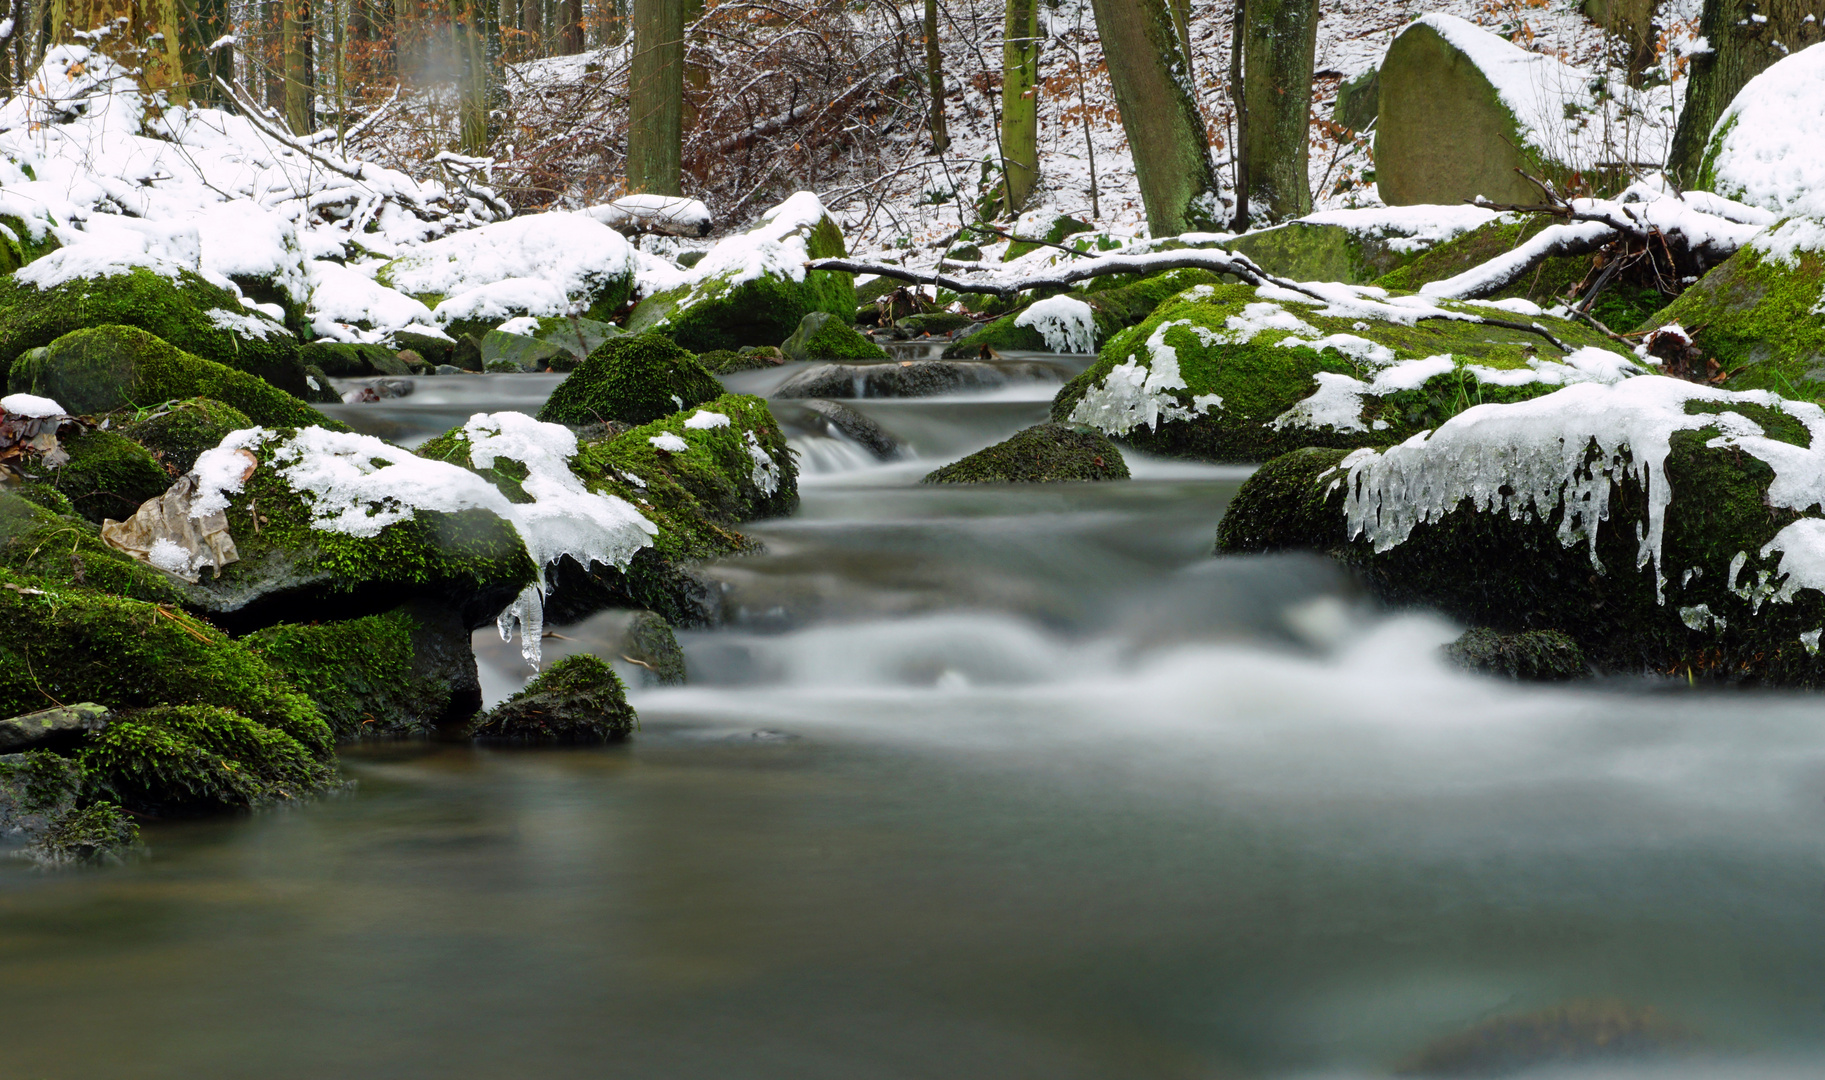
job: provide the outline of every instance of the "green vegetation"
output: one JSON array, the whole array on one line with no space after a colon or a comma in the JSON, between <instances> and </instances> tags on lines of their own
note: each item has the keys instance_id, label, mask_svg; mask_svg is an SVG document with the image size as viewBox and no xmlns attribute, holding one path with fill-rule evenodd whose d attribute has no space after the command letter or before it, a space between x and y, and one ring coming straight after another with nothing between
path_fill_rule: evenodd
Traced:
<instances>
[{"instance_id":1,"label":"green vegetation","mask_svg":"<svg viewBox=\"0 0 1825 1080\"><path fill-rule=\"evenodd\" d=\"M131 810L164 815L251 808L313 794L331 785L336 772L327 748L311 748L284 731L256 722L227 706L156 706L126 714L92 738L76 757L93 788Z\"/></svg>"},{"instance_id":2,"label":"green vegetation","mask_svg":"<svg viewBox=\"0 0 1825 1080\"><path fill-rule=\"evenodd\" d=\"M1027 483L1070 481L1097 481L1127 479L1130 473L1118 449L1104 436L1092 430L1055 423L1046 423L1024 430L1006 440L931 472L923 480L924 484Z\"/></svg>"},{"instance_id":3,"label":"green vegetation","mask_svg":"<svg viewBox=\"0 0 1825 1080\"><path fill-rule=\"evenodd\" d=\"M638 721L626 701L623 683L609 665L591 654L578 654L559 660L506 702L480 716L471 734L483 739L593 743L626 739Z\"/></svg>"},{"instance_id":4,"label":"green vegetation","mask_svg":"<svg viewBox=\"0 0 1825 1080\"><path fill-rule=\"evenodd\" d=\"M1086 291L1067 294L1092 308L1096 342L1099 347L1124 329L1146 320L1162 303L1199 284L1219 284L1221 276L1202 269L1179 269L1140 279L1131 275L1098 280ZM1026 305L953 342L942 354L947 359L966 359L978 356L984 346L996 351L1050 351L1041 333L1033 327L1014 325Z\"/></svg>"},{"instance_id":5,"label":"green vegetation","mask_svg":"<svg viewBox=\"0 0 1825 1080\"><path fill-rule=\"evenodd\" d=\"M60 440L68 459L63 465L47 471L49 482L69 500L76 513L97 524L108 518L124 520L132 516L141 504L164 493L174 478L147 449L128 438L109 430L83 429Z\"/></svg>"},{"instance_id":6,"label":"green vegetation","mask_svg":"<svg viewBox=\"0 0 1825 1080\"><path fill-rule=\"evenodd\" d=\"M146 448L170 472L178 476L188 472L202 452L215 447L230 433L256 426L251 418L232 406L210 398L200 397L170 403L150 409L122 410L111 415L121 434Z\"/></svg>"},{"instance_id":7,"label":"green vegetation","mask_svg":"<svg viewBox=\"0 0 1825 1080\"><path fill-rule=\"evenodd\" d=\"M822 311L815 311L806 315L792 335L779 347L786 358L797 361L818 360L887 359L888 354L845 322L842 318Z\"/></svg>"},{"instance_id":8,"label":"green vegetation","mask_svg":"<svg viewBox=\"0 0 1825 1080\"><path fill-rule=\"evenodd\" d=\"M1558 681L1576 678L1585 675L1587 668L1582 651L1570 636L1555 630L1539 630L1503 635L1487 628L1474 628L1443 649L1447 659L1464 670L1502 676L1519 681Z\"/></svg>"},{"instance_id":9,"label":"green vegetation","mask_svg":"<svg viewBox=\"0 0 1825 1080\"><path fill-rule=\"evenodd\" d=\"M663 335L649 333L612 339L598 348L556 388L537 416L542 421L579 425L612 420L641 424L712 399L723 393L721 384L688 352Z\"/></svg>"}]
</instances>

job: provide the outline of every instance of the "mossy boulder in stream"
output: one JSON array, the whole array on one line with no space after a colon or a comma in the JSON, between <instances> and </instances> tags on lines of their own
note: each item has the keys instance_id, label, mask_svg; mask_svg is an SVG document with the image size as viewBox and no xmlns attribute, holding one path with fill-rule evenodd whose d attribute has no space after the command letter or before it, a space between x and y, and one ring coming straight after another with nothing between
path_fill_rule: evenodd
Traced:
<instances>
[{"instance_id":1,"label":"mossy boulder in stream","mask_svg":"<svg viewBox=\"0 0 1825 1080\"><path fill-rule=\"evenodd\" d=\"M174 400L205 397L231 405L259 425L318 425L343 427L309 406L304 400L247 373L187 353L145 330L125 325L107 325L72 332L55 340L48 347L25 354L11 369L7 386L12 393L29 393L54 399L73 414L86 415L157 405Z\"/></svg>"},{"instance_id":2,"label":"mossy boulder in stream","mask_svg":"<svg viewBox=\"0 0 1825 1080\"><path fill-rule=\"evenodd\" d=\"M626 703L625 688L611 666L595 656L586 653L569 656L550 666L510 699L480 716L470 734L484 740L585 743L625 740L636 724L635 711Z\"/></svg>"},{"instance_id":3,"label":"mossy boulder in stream","mask_svg":"<svg viewBox=\"0 0 1825 1080\"><path fill-rule=\"evenodd\" d=\"M1098 481L1127 479L1130 473L1118 449L1102 433L1056 423L1046 423L1021 431L1010 438L929 473L921 482L935 484L1010 483L1042 483L1066 481Z\"/></svg>"},{"instance_id":4,"label":"mossy boulder in stream","mask_svg":"<svg viewBox=\"0 0 1825 1080\"><path fill-rule=\"evenodd\" d=\"M820 310L846 320L857 310L856 292L851 274L804 269L805 261L847 255L842 233L813 193L801 191L763 215L755 227L720 241L691 271L692 279L688 284L642 299L624 323L631 334L654 329L674 338L684 348L699 351L740 348L745 345L775 345L787 338L807 313Z\"/></svg>"},{"instance_id":5,"label":"mossy boulder in stream","mask_svg":"<svg viewBox=\"0 0 1825 1080\"><path fill-rule=\"evenodd\" d=\"M1390 446L1479 403L1508 402L1536 397L1571 382L1611 382L1646 370L1600 335L1569 322L1544 316L1533 306L1510 312L1451 302L1436 305L1445 318L1416 319L1412 310L1380 302L1372 290L1338 306L1242 285L1199 285L1169 300L1144 321L1111 339L1097 362L1063 388L1053 402L1052 416L1057 422L1087 425L1145 451L1215 461L1261 461L1302 446ZM1488 315L1513 321L1516 314L1568 346L1564 352L1535 332L1471 321Z\"/></svg>"},{"instance_id":6,"label":"mossy boulder in stream","mask_svg":"<svg viewBox=\"0 0 1825 1080\"><path fill-rule=\"evenodd\" d=\"M537 415L541 421L579 425L612 421L642 424L721 396L724 388L691 354L663 335L650 333L617 338L602 344L555 389Z\"/></svg>"},{"instance_id":7,"label":"mossy boulder in stream","mask_svg":"<svg viewBox=\"0 0 1825 1080\"><path fill-rule=\"evenodd\" d=\"M33 492L0 486L0 568L49 584L91 587L111 594L160 604L177 605L182 598L172 578L131 558L102 542L94 525L69 510L52 509L29 497Z\"/></svg>"},{"instance_id":8,"label":"mossy boulder in stream","mask_svg":"<svg viewBox=\"0 0 1825 1080\"><path fill-rule=\"evenodd\" d=\"M239 409L213 398L197 397L142 409L122 410L111 415L120 433L147 449L173 475L189 472L202 452L218 445L231 432L255 426L253 420Z\"/></svg>"},{"instance_id":9,"label":"mossy boulder in stream","mask_svg":"<svg viewBox=\"0 0 1825 1080\"><path fill-rule=\"evenodd\" d=\"M797 361L820 360L874 359L884 360L889 357L885 351L851 327L842 318L823 311L814 311L806 315L792 335L781 344L780 351L787 359Z\"/></svg>"},{"instance_id":10,"label":"mossy boulder in stream","mask_svg":"<svg viewBox=\"0 0 1825 1080\"><path fill-rule=\"evenodd\" d=\"M1094 352L1117 333L1146 319L1160 304L1195 285L1220 283L1219 274L1199 269L1170 271L1123 284L1108 283L1034 302L954 340L941 355L950 359L967 359L1004 351Z\"/></svg>"},{"instance_id":11,"label":"mossy boulder in stream","mask_svg":"<svg viewBox=\"0 0 1825 1080\"><path fill-rule=\"evenodd\" d=\"M1818 400L1825 395L1825 220L1797 216L1780 223L1750 241L1688 289L1668 307L1647 317L1638 329L1649 330L1672 323L1687 328L1697 348L1720 365L1731 389L1767 389L1788 397Z\"/></svg>"},{"instance_id":12,"label":"mossy boulder in stream","mask_svg":"<svg viewBox=\"0 0 1825 1080\"><path fill-rule=\"evenodd\" d=\"M1570 636L1556 630L1532 630L1511 634L1502 634L1481 626L1468 631L1443 649L1449 662L1467 671L1503 676L1520 681L1558 681L1576 678L1586 673L1587 667L1582 651Z\"/></svg>"},{"instance_id":13,"label":"mossy boulder in stream","mask_svg":"<svg viewBox=\"0 0 1825 1080\"><path fill-rule=\"evenodd\" d=\"M31 273L0 278L0 368L10 368L21 354L79 329L114 324L139 328L192 355L257 377L300 399L330 400L309 386L296 339L285 327L243 304L233 294L188 271L173 271L174 278L142 266L104 276L63 280L43 288L31 281Z\"/></svg>"},{"instance_id":14,"label":"mossy boulder in stream","mask_svg":"<svg viewBox=\"0 0 1825 1080\"><path fill-rule=\"evenodd\" d=\"M1243 485L1219 527L1219 552L1318 549L1357 568L1373 590L1389 602L1430 605L1461 621L1505 634L1550 630L1566 633L1600 671L1656 671L1684 677L1802 687L1825 686L1825 662L1817 655L1825 622L1825 491L1825 409L1761 392L1736 393L1648 375L1611 385L1579 384L1534 401L1473 409L1424 436L1383 451L1306 449L1270 461Z\"/></svg>"},{"instance_id":15,"label":"mossy boulder in stream","mask_svg":"<svg viewBox=\"0 0 1825 1080\"><path fill-rule=\"evenodd\" d=\"M86 774L79 762L55 752L40 750L22 753L0 754L0 854L8 846L23 845L23 854L41 864L53 866L115 862L139 846L138 826L115 804L93 799Z\"/></svg>"}]
</instances>

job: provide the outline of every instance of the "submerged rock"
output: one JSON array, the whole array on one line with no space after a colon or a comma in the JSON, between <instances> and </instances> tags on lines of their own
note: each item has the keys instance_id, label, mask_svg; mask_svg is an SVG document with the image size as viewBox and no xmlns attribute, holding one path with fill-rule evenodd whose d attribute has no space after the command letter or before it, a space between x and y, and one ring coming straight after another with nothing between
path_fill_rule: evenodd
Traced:
<instances>
[{"instance_id":1,"label":"submerged rock","mask_svg":"<svg viewBox=\"0 0 1825 1080\"><path fill-rule=\"evenodd\" d=\"M201 397L226 403L261 425L295 425L318 424L340 427L297 397L248 373L192 355L145 331L131 326L110 325L81 330L62 336L45 348L29 352L13 365L8 380L8 390L52 398L76 415L98 414L153 403ZM340 401L333 389L321 383L318 390L305 389L317 400Z\"/></svg>"},{"instance_id":2,"label":"submerged rock","mask_svg":"<svg viewBox=\"0 0 1825 1080\"><path fill-rule=\"evenodd\" d=\"M721 385L692 355L663 335L649 333L617 338L602 345L557 386L537 415L541 421L578 425L614 420L642 424L713 399L724 393Z\"/></svg>"},{"instance_id":3,"label":"submerged rock","mask_svg":"<svg viewBox=\"0 0 1825 1080\"><path fill-rule=\"evenodd\" d=\"M1507 1075L1549 1066L1575 1066L1691 1051L1700 1045L1693 1031L1650 1008L1609 1001L1579 1001L1530 1012L1497 1016L1427 1046L1398 1066L1397 1075L1421 1077L1483 1077Z\"/></svg>"},{"instance_id":4,"label":"submerged rock","mask_svg":"<svg viewBox=\"0 0 1825 1080\"><path fill-rule=\"evenodd\" d=\"M1385 452L1305 449L1270 461L1244 484L1220 524L1217 550L1237 553L1313 548L1357 568L1373 590L1390 602L1430 605L1463 622L1505 633L1553 629L1569 635L1599 669L1803 687L1825 685L1825 663L1817 655L1825 623L1825 491L1825 409L1760 392L1734 393L1650 375L1609 386L1576 385L1535 401L1475 409Z\"/></svg>"},{"instance_id":5,"label":"submerged rock","mask_svg":"<svg viewBox=\"0 0 1825 1080\"><path fill-rule=\"evenodd\" d=\"M804 370L775 388L772 396L783 399L812 398L910 398L999 389L1014 382L1040 382L1056 380L1059 372L1048 364L1033 362L994 363L936 360L873 364L826 364Z\"/></svg>"},{"instance_id":6,"label":"submerged rock","mask_svg":"<svg viewBox=\"0 0 1825 1080\"><path fill-rule=\"evenodd\" d=\"M803 402L803 407L822 424L826 432L834 432L863 446L880 461L897 459L903 451L899 442L871 418L857 410L840 402L814 398Z\"/></svg>"},{"instance_id":7,"label":"submerged rock","mask_svg":"<svg viewBox=\"0 0 1825 1080\"><path fill-rule=\"evenodd\" d=\"M746 345L773 345L788 337L808 312L823 311L847 320L858 306L852 277L845 273L805 270L805 261L847 255L841 231L812 192L801 192L767 212L753 228L720 241L691 271L691 283L643 299L624 323L630 334L654 329L673 337L683 347L697 351L736 349Z\"/></svg>"},{"instance_id":8,"label":"submerged rock","mask_svg":"<svg viewBox=\"0 0 1825 1080\"><path fill-rule=\"evenodd\" d=\"M1038 483L1068 481L1097 481L1127 479L1130 473L1118 449L1101 433L1056 423L1046 423L1024 430L1006 440L929 473L923 483Z\"/></svg>"},{"instance_id":9,"label":"submerged rock","mask_svg":"<svg viewBox=\"0 0 1825 1080\"><path fill-rule=\"evenodd\" d=\"M624 685L610 666L591 654L577 654L558 661L509 700L481 715L470 732L475 738L523 741L594 743L624 740L637 724L634 711L626 702Z\"/></svg>"},{"instance_id":10,"label":"submerged rock","mask_svg":"<svg viewBox=\"0 0 1825 1080\"><path fill-rule=\"evenodd\" d=\"M806 315L792 335L781 344L780 350L786 359L795 361L861 359L887 359L887 353L848 325L842 318L823 311L814 311Z\"/></svg>"},{"instance_id":11,"label":"submerged rock","mask_svg":"<svg viewBox=\"0 0 1825 1080\"><path fill-rule=\"evenodd\" d=\"M1260 461L1302 446L1359 447L1397 444L1479 403L1511 402L1536 397L1573 382L1613 382L1648 370L1594 331L1540 314L1538 308L1515 300L1505 309L1443 301L1434 308L1446 317L1420 320L1419 309L1341 286L1331 303L1270 287L1206 285L1189 289L1110 342L1097 362L1059 391L1051 415L1058 422L1088 425L1147 452L1229 462ZM1571 351L1563 353L1536 332L1468 321L1468 317L1496 317L1545 329Z\"/></svg>"},{"instance_id":12,"label":"submerged rock","mask_svg":"<svg viewBox=\"0 0 1825 1080\"><path fill-rule=\"evenodd\" d=\"M26 753L0 754L0 846L24 845L21 853L44 866L116 862L138 846L138 827L113 803L91 799L88 790L88 779L80 763L47 750Z\"/></svg>"},{"instance_id":13,"label":"submerged rock","mask_svg":"<svg viewBox=\"0 0 1825 1080\"><path fill-rule=\"evenodd\" d=\"M1448 660L1466 671L1498 675L1521 681L1558 681L1576 678L1586 674L1587 668L1582 651L1570 636L1555 630L1526 631L1514 634L1500 634L1487 628L1474 628L1443 649Z\"/></svg>"}]
</instances>

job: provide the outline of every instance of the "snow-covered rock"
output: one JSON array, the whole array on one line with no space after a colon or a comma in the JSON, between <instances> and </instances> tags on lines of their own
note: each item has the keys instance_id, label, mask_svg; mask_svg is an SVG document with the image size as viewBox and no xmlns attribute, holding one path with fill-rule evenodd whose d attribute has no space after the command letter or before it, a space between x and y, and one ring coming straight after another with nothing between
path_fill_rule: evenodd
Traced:
<instances>
[{"instance_id":1,"label":"snow-covered rock","mask_svg":"<svg viewBox=\"0 0 1825 1080\"><path fill-rule=\"evenodd\" d=\"M1825 47L1824 43L1804 48L1776 62L1747 83L1720 116L1708 140L1697 186L1781 215L1802 214L1825 219Z\"/></svg>"}]
</instances>

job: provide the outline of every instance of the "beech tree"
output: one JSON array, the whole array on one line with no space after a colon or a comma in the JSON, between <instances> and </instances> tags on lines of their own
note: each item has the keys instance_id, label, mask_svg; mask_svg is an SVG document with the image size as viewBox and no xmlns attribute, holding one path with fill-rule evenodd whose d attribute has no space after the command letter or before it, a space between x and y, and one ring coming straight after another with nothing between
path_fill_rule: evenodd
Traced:
<instances>
[{"instance_id":1,"label":"beech tree","mask_svg":"<svg viewBox=\"0 0 1825 1080\"><path fill-rule=\"evenodd\" d=\"M632 0L633 54L630 63L626 177L629 190L668 195L681 195L685 0Z\"/></svg>"},{"instance_id":2,"label":"beech tree","mask_svg":"<svg viewBox=\"0 0 1825 1080\"><path fill-rule=\"evenodd\" d=\"M1318 0L1245 0L1241 39L1243 107L1238 109L1239 139L1245 146L1239 160L1238 188L1246 190L1248 211L1258 219L1283 220L1309 214L1312 205L1308 174L1310 114L1318 16Z\"/></svg>"},{"instance_id":3,"label":"beech tree","mask_svg":"<svg viewBox=\"0 0 1825 1080\"><path fill-rule=\"evenodd\" d=\"M924 56L931 104L929 121L933 152L942 153L950 147L945 111L945 94L942 63L942 54L938 37L938 0L925 0L923 20Z\"/></svg>"},{"instance_id":4,"label":"beech tree","mask_svg":"<svg viewBox=\"0 0 1825 1080\"><path fill-rule=\"evenodd\" d=\"M1003 57L1001 152L1006 181L1007 210L1015 214L1024 208L1039 178L1038 143L1039 58L1041 42L1038 25L1038 0L1006 0Z\"/></svg>"},{"instance_id":5,"label":"beech tree","mask_svg":"<svg viewBox=\"0 0 1825 1080\"><path fill-rule=\"evenodd\" d=\"M1169 0L1093 0L1093 9L1123 127L1128 140L1150 232L1156 237L1219 228L1219 187L1201 115L1196 104L1187 54Z\"/></svg>"}]
</instances>

